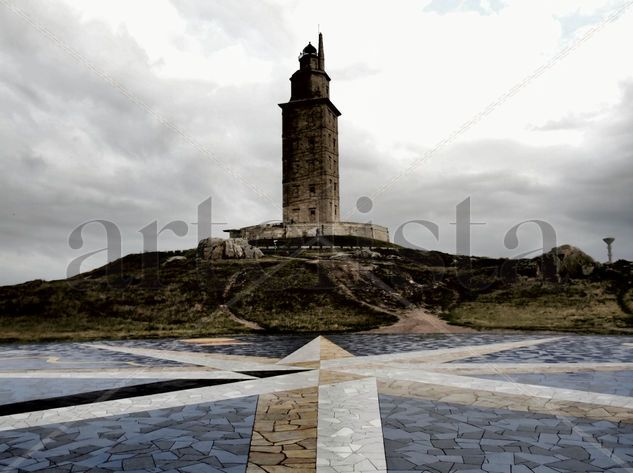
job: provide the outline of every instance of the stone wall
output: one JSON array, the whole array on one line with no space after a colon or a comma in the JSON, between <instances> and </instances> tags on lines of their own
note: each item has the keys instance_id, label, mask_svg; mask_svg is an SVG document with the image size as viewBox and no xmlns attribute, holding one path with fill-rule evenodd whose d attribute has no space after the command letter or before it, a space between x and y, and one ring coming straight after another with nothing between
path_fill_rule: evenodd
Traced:
<instances>
[{"instance_id":1,"label":"stone wall","mask_svg":"<svg viewBox=\"0 0 633 473\"><path fill-rule=\"evenodd\" d=\"M283 127L282 144L283 166L283 221L289 223L338 222L340 213L339 204L339 168L337 136L337 116L327 101L314 100L302 102L299 106L292 103L283 104Z\"/></svg>"},{"instance_id":2,"label":"stone wall","mask_svg":"<svg viewBox=\"0 0 633 473\"><path fill-rule=\"evenodd\" d=\"M231 238L244 238L250 241L265 240L273 240L294 239L335 236L345 236L385 242L389 242L389 233L388 228L378 225L366 223L342 222L336 222L332 223L312 224L287 224L283 223L258 225L246 227L234 230L227 230L230 234Z\"/></svg>"}]
</instances>

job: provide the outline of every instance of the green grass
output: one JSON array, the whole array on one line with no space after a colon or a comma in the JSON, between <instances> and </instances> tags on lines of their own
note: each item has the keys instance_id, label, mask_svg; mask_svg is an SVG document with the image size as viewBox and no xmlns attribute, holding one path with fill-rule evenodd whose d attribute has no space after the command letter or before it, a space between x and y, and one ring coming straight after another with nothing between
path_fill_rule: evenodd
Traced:
<instances>
[{"instance_id":1,"label":"green grass","mask_svg":"<svg viewBox=\"0 0 633 473\"><path fill-rule=\"evenodd\" d=\"M395 321L390 317L366 309L340 295L308 262L277 258L266 258L257 261L237 260L198 264L191 255L186 263L161 266L157 281L151 273L142 273L142 255L129 255L118 262L69 280L51 281L32 281L21 285L0 287L0 342L18 342L103 339L110 338L189 337L242 333L251 331L230 318L218 307L225 303L235 315L257 323L270 331L285 332L297 331L306 332L364 330ZM224 294L229 281L236 280L228 294ZM160 253L161 264L171 255Z\"/></svg>"},{"instance_id":2,"label":"green grass","mask_svg":"<svg viewBox=\"0 0 633 473\"><path fill-rule=\"evenodd\" d=\"M568 331L587 333L633 333L633 318L621 310L615 294L608 292L605 283L582 281L575 281L569 284L542 284L535 282L526 283L480 295L475 300L462 303L452 309L446 318L449 322L479 329L506 329Z\"/></svg>"},{"instance_id":3,"label":"green grass","mask_svg":"<svg viewBox=\"0 0 633 473\"><path fill-rule=\"evenodd\" d=\"M231 310L240 317L250 320L271 331L303 332L365 330L396 321L394 317L363 307L341 295L317 265L299 261L286 260L274 266L242 274L231 295Z\"/></svg>"},{"instance_id":4,"label":"green grass","mask_svg":"<svg viewBox=\"0 0 633 473\"><path fill-rule=\"evenodd\" d=\"M222 314L215 314L195 321L180 323L141 321L129 318L109 317L103 320L90 318L83 316L68 316L45 320L37 320L32 317L0 317L0 323L4 328L0 333L0 342L34 342L57 341L80 341L106 339L148 338L187 337L205 336L240 333L245 331L243 326L234 322Z\"/></svg>"},{"instance_id":5,"label":"green grass","mask_svg":"<svg viewBox=\"0 0 633 473\"><path fill-rule=\"evenodd\" d=\"M256 323L270 332L316 332L361 331L395 322L395 317L385 313L404 309L407 304L420 306L444 316L449 322L481 329L508 329L570 331L586 333L633 333L633 265L625 261L603 268L590 279L576 279L564 284L542 283L536 276L536 262L529 260L518 261L516 275L497 274L496 267L507 264L507 260L458 257L441 253L389 248L381 250L386 257L364 261L319 259L324 253L312 252L297 258L271 256L258 260L196 261L195 250L129 255L103 267L68 280L48 281L37 280L19 285L0 287L0 342L166 337L187 337L223 335L250 331L219 307L226 306L236 316ZM165 265L166 259L177 254L187 256L187 261ZM145 270L156 260L159 264L157 273Z\"/></svg>"}]
</instances>

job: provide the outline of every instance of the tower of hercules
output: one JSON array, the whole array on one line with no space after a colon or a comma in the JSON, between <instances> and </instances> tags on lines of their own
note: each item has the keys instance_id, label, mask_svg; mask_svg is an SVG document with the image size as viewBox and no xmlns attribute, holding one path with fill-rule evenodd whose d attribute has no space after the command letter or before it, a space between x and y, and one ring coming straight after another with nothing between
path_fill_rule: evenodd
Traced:
<instances>
[{"instance_id":1,"label":"tower of hercules","mask_svg":"<svg viewBox=\"0 0 633 473\"><path fill-rule=\"evenodd\" d=\"M291 96L289 101L279 105L282 109L283 215L283 223L331 223L340 221L339 196L339 178L338 133L337 120L341 114L329 98L329 88L330 78L325 70L325 59L322 34L319 34L319 51L310 43L303 50L299 58L299 68L291 77Z\"/></svg>"},{"instance_id":2,"label":"tower of hercules","mask_svg":"<svg viewBox=\"0 0 633 473\"><path fill-rule=\"evenodd\" d=\"M309 43L299 55L299 69L290 77L291 87L290 101L280 104L282 112L282 194L283 202L282 221L225 230L233 238L242 238L261 248L284 246L289 247L310 246L371 246L389 244L389 228L369 222L357 222L341 221L338 139L338 118L341 114L330 99L330 78L325 69L325 57L323 43L323 36L319 34L318 49Z\"/></svg>"}]
</instances>

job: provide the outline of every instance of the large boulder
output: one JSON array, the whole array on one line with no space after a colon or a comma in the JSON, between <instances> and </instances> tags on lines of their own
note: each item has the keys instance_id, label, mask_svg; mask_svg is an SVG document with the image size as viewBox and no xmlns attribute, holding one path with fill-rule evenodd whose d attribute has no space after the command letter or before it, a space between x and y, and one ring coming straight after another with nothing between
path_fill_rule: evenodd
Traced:
<instances>
[{"instance_id":1,"label":"large boulder","mask_svg":"<svg viewBox=\"0 0 633 473\"><path fill-rule=\"evenodd\" d=\"M560 277L580 278L588 276L592 273L599 264L591 257L578 248L571 245L566 244L552 249L549 254L556 263L557 272Z\"/></svg>"},{"instance_id":2,"label":"large boulder","mask_svg":"<svg viewBox=\"0 0 633 473\"><path fill-rule=\"evenodd\" d=\"M207 238L199 242L197 250L198 257L204 260L233 259L256 259L264 256L260 249L249 244L247 240L243 239L233 239Z\"/></svg>"},{"instance_id":3,"label":"large boulder","mask_svg":"<svg viewBox=\"0 0 633 473\"><path fill-rule=\"evenodd\" d=\"M223 249L223 245L224 239L220 238L208 238L200 241L197 248L197 253L199 257L205 260L212 259L216 259L222 255Z\"/></svg>"},{"instance_id":4,"label":"large boulder","mask_svg":"<svg viewBox=\"0 0 633 473\"><path fill-rule=\"evenodd\" d=\"M229 259L244 259L244 251L241 244L247 245L249 243L243 243L240 241L232 239L229 239L224 242L224 258Z\"/></svg>"},{"instance_id":5,"label":"large boulder","mask_svg":"<svg viewBox=\"0 0 633 473\"><path fill-rule=\"evenodd\" d=\"M354 251L353 251L352 255L354 258L363 259L374 259L381 258L382 255L379 253L371 250L367 248L362 248Z\"/></svg>"},{"instance_id":6,"label":"large boulder","mask_svg":"<svg viewBox=\"0 0 633 473\"><path fill-rule=\"evenodd\" d=\"M258 248L254 246L248 244L240 247L242 248L244 254L244 258L247 259L257 259L264 255L263 254L262 251Z\"/></svg>"}]
</instances>

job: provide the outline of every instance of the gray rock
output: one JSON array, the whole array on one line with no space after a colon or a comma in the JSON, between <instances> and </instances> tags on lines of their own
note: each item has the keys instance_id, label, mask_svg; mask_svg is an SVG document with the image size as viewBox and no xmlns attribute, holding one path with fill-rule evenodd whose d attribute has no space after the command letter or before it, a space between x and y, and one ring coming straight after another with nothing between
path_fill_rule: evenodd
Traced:
<instances>
[{"instance_id":1,"label":"gray rock","mask_svg":"<svg viewBox=\"0 0 633 473\"><path fill-rule=\"evenodd\" d=\"M198 256L203 259L214 259L212 253L214 249L221 245L224 240L220 238L208 238L200 241L197 248Z\"/></svg>"},{"instance_id":2,"label":"gray rock","mask_svg":"<svg viewBox=\"0 0 633 473\"><path fill-rule=\"evenodd\" d=\"M222 259L224 256L224 242L222 241L214 246L211 251L210 255L210 259Z\"/></svg>"},{"instance_id":3,"label":"gray rock","mask_svg":"<svg viewBox=\"0 0 633 473\"><path fill-rule=\"evenodd\" d=\"M226 240L218 238L207 238L199 242L197 251L198 257L204 260L233 259L256 259L264 256L260 249L249 244L247 240L239 238Z\"/></svg>"},{"instance_id":4,"label":"gray rock","mask_svg":"<svg viewBox=\"0 0 633 473\"><path fill-rule=\"evenodd\" d=\"M175 264L186 262L187 260L188 259L184 256L171 256L173 257L169 257L164 263L165 265L172 264L177 263Z\"/></svg>"},{"instance_id":5,"label":"gray rock","mask_svg":"<svg viewBox=\"0 0 633 473\"><path fill-rule=\"evenodd\" d=\"M243 247L244 255L245 259L256 259L260 258L264 256L263 252L258 248L254 246L250 245L248 245Z\"/></svg>"},{"instance_id":6,"label":"gray rock","mask_svg":"<svg viewBox=\"0 0 633 473\"><path fill-rule=\"evenodd\" d=\"M224 242L224 257L227 259L239 259L244 258L244 252L241 246L234 240L229 239Z\"/></svg>"},{"instance_id":7,"label":"gray rock","mask_svg":"<svg viewBox=\"0 0 633 473\"><path fill-rule=\"evenodd\" d=\"M338 260L348 259L352 256L348 253L342 252L338 252L329 257L329 259Z\"/></svg>"},{"instance_id":8,"label":"gray rock","mask_svg":"<svg viewBox=\"0 0 633 473\"><path fill-rule=\"evenodd\" d=\"M374 259L381 258L382 255L379 253L366 248L360 248L362 249L355 250L352 254L352 256L356 258L369 259Z\"/></svg>"},{"instance_id":9,"label":"gray rock","mask_svg":"<svg viewBox=\"0 0 633 473\"><path fill-rule=\"evenodd\" d=\"M555 257L557 264L557 271L559 275L574 278L581 278L590 275L599 264L591 257L578 248L567 244L551 249L550 254Z\"/></svg>"}]
</instances>

